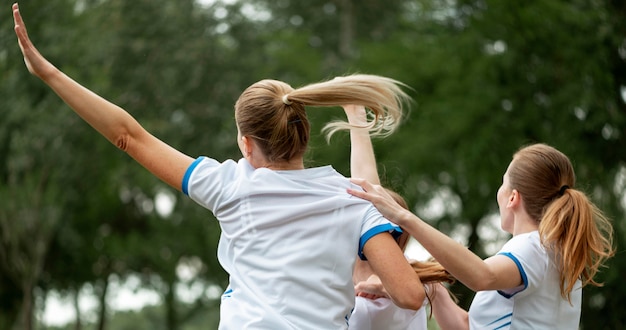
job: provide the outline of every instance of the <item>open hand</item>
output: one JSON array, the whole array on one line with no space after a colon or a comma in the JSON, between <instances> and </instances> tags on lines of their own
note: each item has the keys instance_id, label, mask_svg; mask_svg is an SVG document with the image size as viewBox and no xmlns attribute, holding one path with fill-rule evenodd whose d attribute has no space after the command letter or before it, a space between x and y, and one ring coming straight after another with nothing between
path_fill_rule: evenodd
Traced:
<instances>
[{"instance_id":1,"label":"open hand","mask_svg":"<svg viewBox=\"0 0 626 330\"><path fill-rule=\"evenodd\" d=\"M26 27L19 11L19 7L17 3L14 3L12 7L14 19L14 28L18 39L18 43L24 57L24 61L30 73L40 78L42 78L55 70L55 67L44 58L34 46L30 40L27 33Z\"/></svg>"},{"instance_id":2,"label":"open hand","mask_svg":"<svg viewBox=\"0 0 626 330\"><path fill-rule=\"evenodd\" d=\"M355 184L361 186L364 190L348 189L347 192L352 195L362 198L371 202L379 211L382 215L390 221L402 227L402 217L401 215L409 211L405 209L393 199L393 197L387 192L385 188L380 185L371 183L365 179L355 178L351 178L350 181Z\"/></svg>"}]
</instances>

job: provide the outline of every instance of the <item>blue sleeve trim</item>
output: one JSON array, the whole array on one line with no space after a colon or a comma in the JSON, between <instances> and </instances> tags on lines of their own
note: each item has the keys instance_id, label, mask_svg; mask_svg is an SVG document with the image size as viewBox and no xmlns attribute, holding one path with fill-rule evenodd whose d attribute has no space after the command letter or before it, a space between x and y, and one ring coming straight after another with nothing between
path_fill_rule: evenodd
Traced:
<instances>
[{"instance_id":1,"label":"blue sleeve trim","mask_svg":"<svg viewBox=\"0 0 626 330\"><path fill-rule=\"evenodd\" d=\"M394 226L394 230L391 233L392 237L397 240L400 237L403 232L402 228L397 226Z\"/></svg>"},{"instance_id":2,"label":"blue sleeve trim","mask_svg":"<svg viewBox=\"0 0 626 330\"><path fill-rule=\"evenodd\" d=\"M505 292L501 290L498 290L498 293L507 299L512 297L516 294L524 290L528 287L528 279L526 274L519 260L512 254L508 252L500 252L502 253L498 253L498 255L502 255L508 257L514 261L520 273L523 283L523 288L511 294Z\"/></svg>"},{"instance_id":3,"label":"blue sleeve trim","mask_svg":"<svg viewBox=\"0 0 626 330\"><path fill-rule=\"evenodd\" d=\"M366 233L361 236L359 243L359 247L358 254L361 260L368 260L363 253L363 248L366 242L374 236L381 233L385 232L389 232L395 237L402 233L402 230L397 226L388 222L387 224L382 224L369 229Z\"/></svg>"},{"instance_id":4,"label":"blue sleeve trim","mask_svg":"<svg viewBox=\"0 0 626 330\"><path fill-rule=\"evenodd\" d=\"M206 157L202 156L198 158L189 166L184 175L182 183L182 191L185 195L189 196L188 188L189 180L192 173L200 162Z\"/></svg>"}]
</instances>

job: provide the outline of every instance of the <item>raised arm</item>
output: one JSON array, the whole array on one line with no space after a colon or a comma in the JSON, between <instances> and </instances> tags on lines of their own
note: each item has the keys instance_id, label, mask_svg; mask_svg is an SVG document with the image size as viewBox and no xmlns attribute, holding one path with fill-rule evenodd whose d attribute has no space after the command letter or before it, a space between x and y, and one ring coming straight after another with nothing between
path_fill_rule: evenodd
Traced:
<instances>
[{"instance_id":1,"label":"raised arm","mask_svg":"<svg viewBox=\"0 0 626 330\"><path fill-rule=\"evenodd\" d=\"M374 151L369 132L365 129L360 129L359 126L364 126L367 122L367 115L365 107L361 105L350 104L342 106L345 112L350 125L356 126L350 129L351 154L350 155L350 166L351 176L357 178L363 178L378 184L380 183ZM372 275L373 271L368 263L357 258L353 275L353 283L357 284L368 279Z\"/></svg>"},{"instance_id":2,"label":"raised arm","mask_svg":"<svg viewBox=\"0 0 626 330\"><path fill-rule=\"evenodd\" d=\"M129 113L82 86L59 70L42 56L29 39L26 28L16 3L13 7L15 30L20 48L23 54L25 63L30 73L41 79L82 118L112 143L128 154L156 176L176 189L181 190L184 173L194 159L176 150L155 137L145 130Z\"/></svg>"},{"instance_id":3,"label":"raised arm","mask_svg":"<svg viewBox=\"0 0 626 330\"><path fill-rule=\"evenodd\" d=\"M356 127L350 130L351 151L350 164L351 176L357 178L362 178L376 184L380 183L375 156L369 132L365 129L359 129L358 126L364 126L367 122L366 109L360 105L344 105L343 108L347 116L348 122Z\"/></svg>"},{"instance_id":4,"label":"raised arm","mask_svg":"<svg viewBox=\"0 0 626 330\"><path fill-rule=\"evenodd\" d=\"M374 236L365 244L363 252L368 259L368 263L357 259L353 280L355 284L368 279L374 273L382 282L384 293L397 305L403 308L414 309L420 308L425 298L425 292L422 284L412 268L407 261L397 243L390 234L385 233ZM359 129L358 126L364 126L367 120L365 107L358 105L344 105L343 107L348 119L348 122L357 127L350 129L351 147L351 176L367 179L378 183L379 180L374 152L369 133L363 129Z\"/></svg>"},{"instance_id":5,"label":"raised arm","mask_svg":"<svg viewBox=\"0 0 626 330\"><path fill-rule=\"evenodd\" d=\"M515 262L506 256L498 255L482 260L476 254L428 224L408 210L403 208L379 185L374 185L362 179L351 179L354 183L360 185L365 191L348 189L349 194L363 198L373 203L386 218L400 226L410 234L451 274L469 288L475 291L505 289L513 288L522 284L521 276Z\"/></svg>"}]
</instances>

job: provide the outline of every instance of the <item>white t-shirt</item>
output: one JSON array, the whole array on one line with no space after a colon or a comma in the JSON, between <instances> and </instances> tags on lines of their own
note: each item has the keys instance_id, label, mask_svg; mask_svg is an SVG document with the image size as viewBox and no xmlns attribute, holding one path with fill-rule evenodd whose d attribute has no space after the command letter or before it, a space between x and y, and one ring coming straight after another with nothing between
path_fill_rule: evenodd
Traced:
<instances>
[{"instance_id":1,"label":"white t-shirt","mask_svg":"<svg viewBox=\"0 0 626 330\"><path fill-rule=\"evenodd\" d=\"M219 221L222 230L218 248L218 260L230 277L230 284L222 297L220 323L220 329L345 329L353 307L355 294L352 282L352 273L356 257L368 239L379 233L400 230L384 218L372 204L362 199L350 195L345 191L349 187L357 187L330 166L299 170L275 171L264 168L255 169L245 160L220 162L201 156L188 169L183 180L183 192L211 211Z\"/></svg>"},{"instance_id":2,"label":"white t-shirt","mask_svg":"<svg viewBox=\"0 0 626 330\"><path fill-rule=\"evenodd\" d=\"M499 253L512 259L517 264L524 284L516 288L504 291L482 291L477 293L470 307L469 312L470 329L575 329L579 327L582 299L581 282L577 282L571 294L571 304L565 299L561 297L559 285L559 273L556 265L541 244L538 232L534 231L526 234L516 235L503 246Z\"/></svg>"},{"instance_id":3,"label":"white t-shirt","mask_svg":"<svg viewBox=\"0 0 626 330\"><path fill-rule=\"evenodd\" d=\"M370 299L356 296L355 307L349 322L349 330L427 330L426 302L419 310L404 309L397 306L388 298Z\"/></svg>"}]
</instances>

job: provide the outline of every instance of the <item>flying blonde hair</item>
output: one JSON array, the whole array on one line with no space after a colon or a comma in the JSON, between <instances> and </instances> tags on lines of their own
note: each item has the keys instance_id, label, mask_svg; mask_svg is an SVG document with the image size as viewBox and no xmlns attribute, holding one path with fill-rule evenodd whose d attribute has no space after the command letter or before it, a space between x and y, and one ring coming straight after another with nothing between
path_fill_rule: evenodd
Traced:
<instances>
[{"instance_id":1,"label":"flying blonde hair","mask_svg":"<svg viewBox=\"0 0 626 330\"><path fill-rule=\"evenodd\" d=\"M411 99L401 88L407 86L396 80L378 75L355 74L339 77L326 81L311 84L295 89L281 81L265 79L253 84L242 93L235 105L235 117L241 134L256 139L269 161L288 161L294 157L304 155L310 138L310 125L305 110L305 106L324 107L333 107L349 104L361 104L371 111L371 116L367 123L359 127L368 131L371 136L387 136L396 130L403 117L405 107L409 104ZM337 131L355 127L344 121L334 121L327 124L323 129L328 139Z\"/></svg>"}]
</instances>

